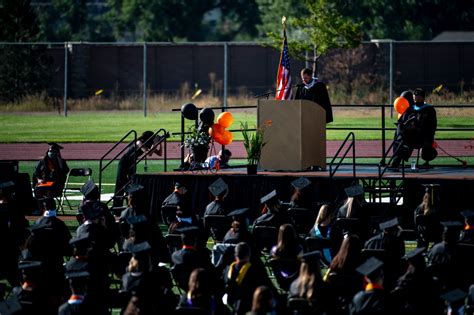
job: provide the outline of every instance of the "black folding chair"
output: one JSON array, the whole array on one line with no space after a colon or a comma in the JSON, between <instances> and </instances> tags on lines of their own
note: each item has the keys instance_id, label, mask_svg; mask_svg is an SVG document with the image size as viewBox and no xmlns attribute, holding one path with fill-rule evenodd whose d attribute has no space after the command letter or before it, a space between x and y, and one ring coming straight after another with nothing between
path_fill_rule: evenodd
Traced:
<instances>
[{"instance_id":1,"label":"black folding chair","mask_svg":"<svg viewBox=\"0 0 474 315\"><path fill-rule=\"evenodd\" d=\"M223 215L208 215L204 217L204 224L205 228L211 232L211 236L215 243L222 242L226 233L230 229L231 221L230 217Z\"/></svg>"},{"instance_id":2,"label":"black folding chair","mask_svg":"<svg viewBox=\"0 0 474 315\"><path fill-rule=\"evenodd\" d=\"M170 254L172 254L176 251L182 248L182 238L180 234L168 234L164 236L166 237L165 238Z\"/></svg>"},{"instance_id":3,"label":"black folding chair","mask_svg":"<svg viewBox=\"0 0 474 315\"><path fill-rule=\"evenodd\" d=\"M161 209L162 222L168 226L173 222L177 220L176 219L177 206L162 206Z\"/></svg>"},{"instance_id":4,"label":"black folding chair","mask_svg":"<svg viewBox=\"0 0 474 315\"><path fill-rule=\"evenodd\" d=\"M58 209L64 214L64 202L66 202L70 210L74 210L68 197L75 196L80 196L81 192L81 188L84 183L92 178L92 168L72 168L69 172L66 178L65 184L61 195L59 199L59 205ZM71 177L80 178L87 177L87 179L80 183L70 183Z\"/></svg>"},{"instance_id":5,"label":"black folding chair","mask_svg":"<svg viewBox=\"0 0 474 315\"><path fill-rule=\"evenodd\" d=\"M270 226L256 226L253 230L252 234L254 242L258 249L267 253L270 251L273 246L277 244L278 231L276 227Z\"/></svg>"},{"instance_id":6,"label":"black folding chair","mask_svg":"<svg viewBox=\"0 0 474 315\"><path fill-rule=\"evenodd\" d=\"M291 208L286 212L292 221L296 231L300 235L307 235L310 230L314 226L315 218L309 209L303 208Z\"/></svg>"}]
</instances>

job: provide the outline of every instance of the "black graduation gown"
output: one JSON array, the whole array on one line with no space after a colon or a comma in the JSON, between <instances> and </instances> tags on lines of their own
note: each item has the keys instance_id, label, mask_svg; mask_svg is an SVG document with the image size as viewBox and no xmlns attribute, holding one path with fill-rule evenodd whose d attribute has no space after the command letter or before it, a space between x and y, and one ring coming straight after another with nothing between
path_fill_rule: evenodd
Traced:
<instances>
[{"instance_id":1,"label":"black graduation gown","mask_svg":"<svg viewBox=\"0 0 474 315\"><path fill-rule=\"evenodd\" d=\"M283 224L288 223L292 223L290 218L285 214L287 213L274 212L270 211L266 213L257 218L254 223L253 228L257 226L276 227L277 229Z\"/></svg>"},{"instance_id":2,"label":"black graduation gown","mask_svg":"<svg viewBox=\"0 0 474 315\"><path fill-rule=\"evenodd\" d=\"M133 177L136 173L136 167L135 162L140 156L144 152L141 150L136 150L135 146L130 146L126 153L121 157L118 164L115 188L115 196L123 196L124 192L123 188ZM114 200L113 207L119 207L123 205L122 200Z\"/></svg>"},{"instance_id":3,"label":"black graduation gown","mask_svg":"<svg viewBox=\"0 0 474 315\"><path fill-rule=\"evenodd\" d=\"M378 289L367 291L361 291L357 293L354 297L350 306L350 315L372 315L378 314L382 315L390 313L390 309L386 304L386 294L384 290Z\"/></svg>"},{"instance_id":4,"label":"black graduation gown","mask_svg":"<svg viewBox=\"0 0 474 315\"><path fill-rule=\"evenodd\" d=\"M61 305L58 310L58 315L90 315L94 314L96 315L105 314L103 315L108 314L107 310L103 311L105 310L100 311L100 308L98 308L92 303L89 302L87 296L82 303L74 304L70 304L67 302Z\"/></svg>"},{"instance_id":5,"label":"black graduation gown","mask_svg":"<svg viewBox=\"0 0 474 315\"><path fill-rule=\"evenodd\" d=\"M224 271L225 292L228 294L228 298L227 303L232 305L237 314L244 314L251 310L253 294L256 288L261 285L269 285L263 275L266 275L266 271L259 268L254 264L251 265L240 284L235 283L241 267L235 264L230 278L228 277L231 266L226 267Z\"/></svg>"},{"instance_id":6,"label":"black graduation gown","mask_svg":"<svg viewBox=\"0 0 474 315\"><path fill-rule=\"evenodd\" d=\"M52 159L46 156L38 162L35 168L33 175L33 179L36 180L40 179L46 181L51 181L55 183L49 190L55 191L55 195L59 196L63 190L67 175L69 171L69 168L66 161L61 158L54 158Z\"/></svg>"},{"instance_id":7,"label":"black graduation gown","mask_svg":"<svg viewBox=\"0 0 474 315\"><path fill-rule=\"evenodd\" d=\"M311 299L312 300L308 300L309 306L309 314L331 314L331 309L336 305L332 302L336 302L331 295L329 285L321 280L315 284L313 295ZM288 298L301 298L306 299L306 292L300 295L298 291L298 278L291 283L288 293Z\"/></svg>"},{"instance_id":8,"label":"black graduation gown","mask_svg":"<svg viewBox=\"0 0 474 315\"><path fill-rule=\"evenodd\" d=\"M214 200L206 206L206 210L205 211L204 216L211 215L225 215L226 213L225 205L223 201L219 200Z\"/></svg>"},{"instance_id":9,"label":"black graduation gown","mask_svg":"<svg viewBox=\"0 0 474 315\"><path fill-rule=\"evenodd\" d=\"M459 243L468 244L474 245L474 229L470 229L468 230L464 230L462 233L461 237L459 241Z\"/></svg>"},{"instance_id":10,"label":"black graduation gown","mask_svg":"<svg viewBox=\"0 0 474 315\"><path fill-rule=\"evenodd\" d=\"M314 102L320 105L326 112L326 123L329 123L333 121L332 107L326 85L322 82L316 82L311 88L307 89L303 86L298 86L295 97L295 99L300 99L309 100Z\"/></svg>"}]
</instances>

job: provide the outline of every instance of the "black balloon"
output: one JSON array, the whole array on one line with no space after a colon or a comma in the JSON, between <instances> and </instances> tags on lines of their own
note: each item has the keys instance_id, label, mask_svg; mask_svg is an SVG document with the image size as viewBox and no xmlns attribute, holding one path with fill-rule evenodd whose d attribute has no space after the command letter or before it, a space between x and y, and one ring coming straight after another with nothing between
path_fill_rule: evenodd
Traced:
<instances>
[{"instance_id":1,"label":"black balloon","mask_svg":"<svg viewBox=\"0 0 474 315\"><path fill-rule=\"evenodd\" d=\"M181 112L184 118L191 120L196 120L198 117L198 111L195 105L191 103L186 103L188 104L184 104L181 108Z\"/></svg>"},{"instance_id":2,"label":"black balloon","mask_svg":"<svg viewBox=\"0 0 474 315\"><path fill-rule=\"evenodd\" d=\"M202 122L207 125L212 125L214 121L215 117L215 115L212 109L208 108L203 108L200 112L199 117Z\"/></svg>"}]
</instances>

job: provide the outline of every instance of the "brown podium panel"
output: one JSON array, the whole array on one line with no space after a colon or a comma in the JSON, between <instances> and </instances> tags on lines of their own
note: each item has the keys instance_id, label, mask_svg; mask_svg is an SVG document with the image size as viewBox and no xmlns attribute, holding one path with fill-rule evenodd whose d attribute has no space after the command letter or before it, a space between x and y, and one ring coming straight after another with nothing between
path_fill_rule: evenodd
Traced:
<instances>
[{"instance_id":1,"label":"brown podium panel","mask_svg":"<svg viewBox=\"0 0 474 315\"><path fill-rule=\"evenodd\" d=\"M326 134L325 111L322 107L315 103L307 100L280 101L276 100L259 100L258 105L258 125L261 126L268 120L272 120L272 125L266 128L264 138L266 144L263 148L260 161L260 167L266 170L305 170L312 166L326 167Z\"/></svg>"}]
</instances>

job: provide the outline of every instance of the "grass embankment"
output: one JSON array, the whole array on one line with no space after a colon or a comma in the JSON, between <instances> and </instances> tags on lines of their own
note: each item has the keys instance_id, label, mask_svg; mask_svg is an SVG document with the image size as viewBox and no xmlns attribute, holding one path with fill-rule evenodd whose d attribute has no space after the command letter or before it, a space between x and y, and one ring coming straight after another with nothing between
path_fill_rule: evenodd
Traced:
<instances>
[{"instance_id":1,"label":"grass embankment","mask_svg":"<svg viewBox=\"0 0 474 315\"><path fill-rule=\"evenodd\" d=\"M143 113L136 111L99 111L97 112L71 112L68 117L61 116L56 113L0 113L0 143L37 142L53 141L60 142L114 142L121 138L128 130L135 129L139 133L148 130L156 130L163 128L170 132L180 132L180 113L160 112L150 113L147 117L143 117ZM353 110L335 109L334 114L336 120L327 127L348 128L349 130L327 130L327 140L342 140L352 128L359 128L364 127L377 128L381 127L380 110ZM473 114L466 112L456 113L456 116L447 114L438 115L438 128L472 128ZM234 140L241 140L240 122L248 122L249 126L254 126L256 122L256 115L254 111L237 111L233 111L235 120L230 129L235 129ZM474 133L461 131L438 131L436 137L438 139L470 139L474 138ZM354 131L357 140L381 140L381 131L376 130L372 131ZM395 119L386 118L386 128L393 128ZM394 131L387 131L386 136L388 140L392 137ZM174 136L170 140L178 140L178 136ZM187 127L192 122L186 121Z\"/></svg>"}]
</instances>

